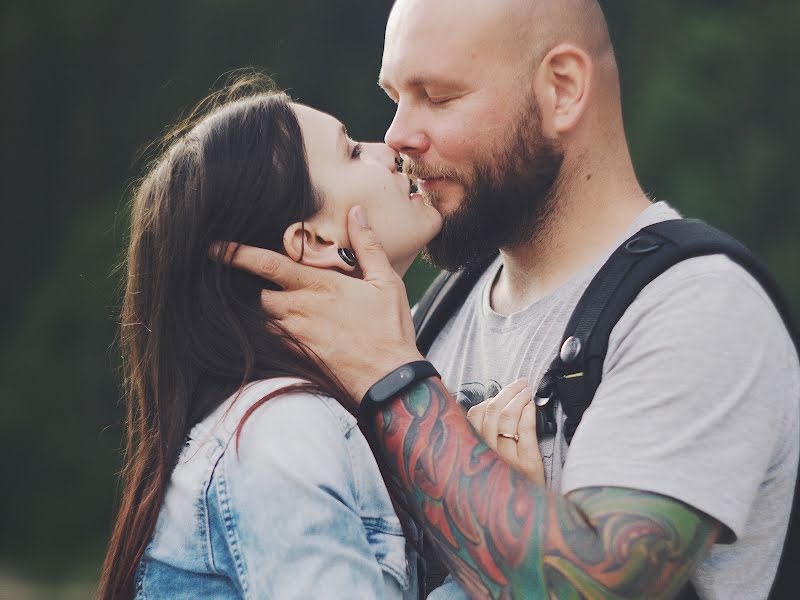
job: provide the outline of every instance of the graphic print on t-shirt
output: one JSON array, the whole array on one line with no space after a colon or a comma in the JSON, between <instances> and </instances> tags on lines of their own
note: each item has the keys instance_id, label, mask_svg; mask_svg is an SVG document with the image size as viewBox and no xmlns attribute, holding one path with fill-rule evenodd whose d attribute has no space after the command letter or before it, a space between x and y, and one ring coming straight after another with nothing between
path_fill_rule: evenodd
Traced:
<instances>
[{"instance_id":1,"label":"graphic print on t-shirt","mask_svg":"<svg viewBox=\"0 0 800 600\"><path fill-rule=\"evenodd\" d=\"M496 380L490 380L488 384L477 382L471 382L463 384L455 396L458 403L465 412L484 401L495 396L501 391L502 387Z\"/></svg>"}]
</instances>

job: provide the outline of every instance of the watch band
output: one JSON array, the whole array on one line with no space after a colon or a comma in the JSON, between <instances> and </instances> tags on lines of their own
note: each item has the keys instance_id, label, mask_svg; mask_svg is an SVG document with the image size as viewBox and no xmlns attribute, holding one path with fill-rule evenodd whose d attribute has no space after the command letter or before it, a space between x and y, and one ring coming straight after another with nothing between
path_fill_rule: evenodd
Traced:
<instances>
[{"instance_id":1,"label":"watch band","mask_svg":"<svg viewBox=\"0 0 800 600\"><path fill-rule=\"evenodd\" d=\"M429 361L416 361L404 365L393 371L371 386L362 400L359 410L359 420L366 424L374 424L374 417L380 408L410 386L422 380L432 377L439 377L441 376Z\"/></svg>"}]
</instances>

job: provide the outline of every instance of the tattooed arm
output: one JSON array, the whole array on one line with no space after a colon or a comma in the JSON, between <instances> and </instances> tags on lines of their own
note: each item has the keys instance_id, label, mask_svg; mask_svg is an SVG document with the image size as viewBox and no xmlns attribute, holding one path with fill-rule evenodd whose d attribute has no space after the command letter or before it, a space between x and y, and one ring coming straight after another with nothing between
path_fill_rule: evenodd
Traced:
<instances>
[{"instance_id":1,"label":"tattooed arm","mask_svg":"<svg viewBox=\"0 0 800 600\"><path fill-rule=\"evenodd\" d=\"M480 440L438 379L431 379L411 388L376 417L378 437L387 461L401 480L429 535L439 548L452 573L469 593L478 598L670 598L679 590L720 531L713 519L669 498L628 490L605 488L575 492L566 499L532 483L509 467ZM404 286L390 266L360 207L352 208L347 229L364 276L363 280L298 264L279 254L246 246L223 246L214 253L234 265L280 285L284 291L262 293L263 308L326 364L355 398L361 398L373 383L402 364L419 359ZM685 304L675 305L685 314ZM728 310L718 310L728 320Z\"/></svg>"},{"instance_id":2,"label":"tattooed arm","mask_svg":"<svg viewBox=\"0 0 800 600\"><path fill-rule=\"evenodd\" d=\"M720 527L712 518L670 498L634 490L617 488L590 488L573 492L567 499L533 483L509 467L476 434L439 380L430 378L405 392L377 416L377 438L392 469L398 474L430 539L434 541L452 574L473 598L672 598L683 588L691 572L717 538Z\"/></svg>"}]
</instances>

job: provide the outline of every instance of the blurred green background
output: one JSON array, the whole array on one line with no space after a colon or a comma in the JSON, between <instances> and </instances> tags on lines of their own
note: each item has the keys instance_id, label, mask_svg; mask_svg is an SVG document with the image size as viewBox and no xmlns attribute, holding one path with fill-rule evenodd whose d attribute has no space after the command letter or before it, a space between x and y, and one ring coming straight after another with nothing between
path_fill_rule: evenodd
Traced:
<instances>
[{"instance_id":1,"label":"blurred green background","mask_svg":"<svg viewBox=\"0 0 800 600\"><path fill-rule=\"evenodd\" d=\"M125 204L132 180L142 172L136 152L155 138L187 108L203 96L223 73L249 64L268 70L297 99L330 112L346 122L354 138L382 139L394 109L376 85L389 0L196 0L190 1L4 0L0 8L0 95L3 209L0 371L0 598L86 598L97 573L113 512L121 435L115 336L120 290L113 268L120 259L126 236ZM764 2L626 1L605 2L622 69L624 103L629 137L641 182L651 194L739 236L769 264L800 310L799 250L800 200L796 147L800 101L799 2L769 0ZM417 298L433 271L418 264L406 279L410 297Z\"/></svg>"}]
</instances>

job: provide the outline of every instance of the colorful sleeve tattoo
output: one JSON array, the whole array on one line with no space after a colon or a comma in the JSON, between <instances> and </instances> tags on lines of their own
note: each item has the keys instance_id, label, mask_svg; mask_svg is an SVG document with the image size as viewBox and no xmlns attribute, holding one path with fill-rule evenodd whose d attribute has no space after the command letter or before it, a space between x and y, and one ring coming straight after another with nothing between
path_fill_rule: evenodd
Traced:
<instances>
[{"instance_id":1,"label":"colorful sleeve tattoo","mask_svg":"<svg viewBox=\"0 0 800 600\"><path fill-rule=\"evenodd\" d=\"M390 465L399 477L426 532L426 541L432 541L452 574L473 598L587 598L671 598L683 587L692 570L714 541L719 527L714 520L675 500L653 494L618 488L598 488L576 491L567 499L532 483L512 469L481 440L438 379L429 379L409 389L377 416L377 436Z\"/></svg>"}]
</instances>

